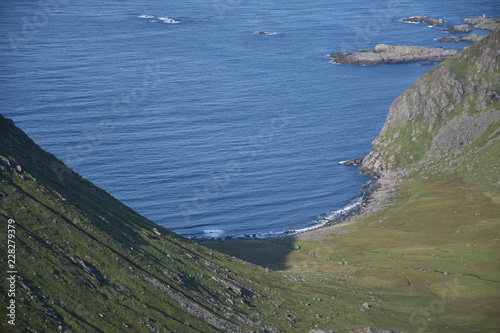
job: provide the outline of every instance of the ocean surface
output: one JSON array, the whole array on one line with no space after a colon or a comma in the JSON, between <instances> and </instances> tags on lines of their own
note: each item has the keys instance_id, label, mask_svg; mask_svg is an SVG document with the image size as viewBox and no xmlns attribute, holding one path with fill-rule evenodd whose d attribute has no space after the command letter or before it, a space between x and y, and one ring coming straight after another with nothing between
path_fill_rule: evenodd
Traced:
<instances>
[{"instance_id":1,"label":"ocean surface","mask_svg":"<svg viewBox=\"0 0 500 333\"><path fill-rule=\"evenodd\" d=\"M433 28L399 21L404 17L419 15L446 19L449 24L460 24L464 18L483 16L500 16L500 4L497 0L347 1L320 0L314 1L187 0L181 1L96 0L83 1L61 0L25 1L6 0L0 2L0 112L10 118L39 144L80 174L153 221L186 237L220 237L249 235L259 237L280 236L286 231L312 227L328 214L353 204L360 196L362 187L369 179L358 172L357 168L340 165L340 161L365 156L384 123L391 101L431 68L417 63L363 67L333 64L325 55L333 52L372 48L379 43L460 48L468 45L461 43L438 43L434 39L446 35L443 27Z\"/></svg>"}]
</instances>

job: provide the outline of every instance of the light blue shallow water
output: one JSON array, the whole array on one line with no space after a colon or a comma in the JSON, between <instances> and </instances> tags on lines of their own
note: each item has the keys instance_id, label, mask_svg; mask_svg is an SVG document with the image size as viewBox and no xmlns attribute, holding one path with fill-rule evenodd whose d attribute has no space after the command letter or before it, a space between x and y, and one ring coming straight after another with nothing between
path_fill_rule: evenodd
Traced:
<instances>
[{"instance_id":1,"label":"light blue shallow water","mask_svg":"<svg viewBox=\"0 0 500 333\"><path fill-rule=\"evenodd\" d=\"M451 24L458 24L467 17L500 15L498 1L356 1L228 1L94 1L46 0L41 2L2 1L0 84L2 113L12 119L45 149L53 153L75 170L150 219L180 234L191 237L256 235L267 236L312 226L319 216L346 206L358 197L363 184L369 181L354 168L340 165L339 161L366 155L383 124L391 101L430 68L416 64L369 67L334 65L323 55L338 51L371 48L378 43L441 46L459 49L467 44L439 44L432 39L446 35L441 29L399 22L400 17L416 15L444 18ZM172 24L162 22L161 16L182 21ZM256 30L269 33L256 36Z\"/></svg>"}]
</instances>

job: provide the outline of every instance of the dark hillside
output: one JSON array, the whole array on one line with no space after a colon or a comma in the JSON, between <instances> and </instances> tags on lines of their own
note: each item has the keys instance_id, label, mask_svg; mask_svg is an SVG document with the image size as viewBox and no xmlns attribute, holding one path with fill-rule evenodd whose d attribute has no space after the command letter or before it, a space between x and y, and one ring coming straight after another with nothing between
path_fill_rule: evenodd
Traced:
<instances>
[{"instance_id":1,"label":"dark hillside","mask_svg":"<svg viewBox=\"0 0 500 333\"><path fill-rule=\"evenodd\" d=\"M267 316L277 307L278 301L269 297L270 292L262 289L264 280L272 286L275 280L263 269L210 251L150 222L116 200L69 169L52 155L42 150L8 119L0 117L0 213L5 233L9 219L15 229L15 262L12 270L17 272L16 297L9 297L4 282L1 286L2 308L13 298L16 306L15 328L20 331L114 332L121 331L142 332L194 331L203 332L218 331L278 330L265 324ZM253 311L257 307L261 309L262 319ZM6 256L2 256L2 267L7 267ZM2 326L12 328L3 317Z\"/></svg>"}]
</instances>

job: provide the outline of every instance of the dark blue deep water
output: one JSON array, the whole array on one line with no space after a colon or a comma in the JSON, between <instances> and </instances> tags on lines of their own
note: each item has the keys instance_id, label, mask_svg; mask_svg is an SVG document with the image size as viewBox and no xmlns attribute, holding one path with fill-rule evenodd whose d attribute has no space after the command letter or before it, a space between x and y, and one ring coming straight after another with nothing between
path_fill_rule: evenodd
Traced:
<instances>
[{"instance_id":1,"label":"dark blue deep water","mask_svg":"<svg viewBox=\"0 0 500 333\"><path fill-rule=\"evenodd\" d=\"M365 156L383 124L392 100L430 68L416 63L370 67L360 67L331 64L325 54L338 51L372 48L378 43L441 46L462 49L466 44L439 44L433 39L445 35L442 28L429 28L424 25L401 23L399 18L416 15L444 18L451 24L459 24L465 18L482 15L499 16L500 8L497 0L389 1L277 0L271 1L227 0L142 1L134 0L56 0L26 1L2 0L0 6L2 16L0 23L0 112L10 118L38 143L82 175L155 222L187 237L236 236L247 234L263 236L280 235L285 231L311 227L318 217L346 206L359 197L361 188L368 180L354 168L340 165L338 161Z\"/></svg>"}]
</instances>

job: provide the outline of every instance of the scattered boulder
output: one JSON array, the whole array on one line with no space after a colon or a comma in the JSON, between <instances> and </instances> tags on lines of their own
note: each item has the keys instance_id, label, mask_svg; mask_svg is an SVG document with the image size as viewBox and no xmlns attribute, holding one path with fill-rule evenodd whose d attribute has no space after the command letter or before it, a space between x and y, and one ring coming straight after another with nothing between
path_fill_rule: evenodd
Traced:
<instances>
[{"instance_id":1,"label":"scattered boulder","mask_svg":"<svg viewBox=\"0 0 500 333\"><path fill-rule=\"evenodd\" d=\"M444 31L451 33L467 33L472 31L472 30L468 24L464 24L462 25L450 26Z\"/></svg>"},{"instance_id":2,"label":"scattered boulder","mask_svg":"<svg viewBox=\"0 0 500 333\"><path fill-rule=\"evenodd\" d=\"M331 329L316 328L311 330L310 329L309 333L335 333L335 331Z\"/></svg>"},{"instance_id":3,"label":"scattered boulder","mask_svg":"<svg viewBox=\"0 0 500 333\"><path fill-rule=\"evenodd\" d=\"M355 53L345 52L332 53L329 56L333 58L333 62L341 64L364 65L394 64L399 63L404 63L420 61L440 62L457 53L457 50L428 47L408 46L392 46L385 44L378 44L373 50L364 50Z\"/></svg>"},{"instance_id":4,"label":"scattered boulder","mask_svg":"<svg viewBox=\"0 0 500 333\"><path fill-rule=\"evenodd\" d=\"M403 18L402 20L403 22L414 23L424 23L429 25L438 26L443 25L447 22L445 20L441 19L430 18L423 16L412 16L414 17Z\"/></svg>"},{"instance_id":5,"label":"scattered boulder","mask_svg":"<svg viewBox=\"0 0 500 333\"><path fill-rule=\"evenodd\" d=\"M366 328L359 329L354 331L354 333L398 333L398 331L395 331L391 329L382 329L374 330L370 327L364 327Z\"/></svg>"}]
</instances>

